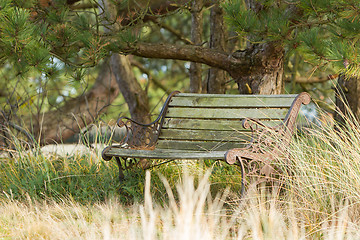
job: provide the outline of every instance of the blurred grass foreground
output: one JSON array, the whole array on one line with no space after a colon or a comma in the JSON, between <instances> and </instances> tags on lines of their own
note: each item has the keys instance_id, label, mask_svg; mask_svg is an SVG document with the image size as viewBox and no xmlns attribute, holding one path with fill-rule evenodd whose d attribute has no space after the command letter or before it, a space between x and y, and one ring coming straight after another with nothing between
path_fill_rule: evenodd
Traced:
<instances>
[{"instance_id":1,"label":"blurred grass foreground","mask_svg":"<svg viewBox=\"0 0 360 240\"><path fill-rule=\"evenodd\" d=\"M120 183L117 177L117 168L114 161L106 162L101 160L99 152L90 150L69 155L45 154L39 149L33 152L21 151L13 158L3 156L0 160L0 239L277 239L360 239L359 215L360 211L360 129L357 121L350 119L336 132L330 120L324 115L321 127L307 129L297 135L288 150L290 154L287 159L279 158L273 165L282 170L281 185L276 185L271 188L251 182L247 186L245 195L241 197L239 192L241 176L238 169L221 162L176 161L147 171L137 169L127 172L126 181Z\"/></svg>"}]
</instances>

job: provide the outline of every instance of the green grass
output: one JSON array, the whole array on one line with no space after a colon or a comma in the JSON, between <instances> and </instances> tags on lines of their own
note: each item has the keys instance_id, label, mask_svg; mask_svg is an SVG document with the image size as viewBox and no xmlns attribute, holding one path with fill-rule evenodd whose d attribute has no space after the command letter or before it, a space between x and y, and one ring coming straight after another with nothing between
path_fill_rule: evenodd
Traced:
<instances>
[{"instance_id":1,"label":"green grass","mask_svg":"<svg viewBox=\"0 0 360 240\"><path fill-rule=\"evenodd\" d=\"M29 197L35 200L46 200L51 199L60 200L64 198L72 199L77 202L82 202L103 201L110 195L116 194L116 173L112 164L106 164L93 159L91 155L85 156L72 156L67 158L63 158L54 156L46 157L40 154L34 156L30 154L26 156L24 155L16 159L8 159L0 161L0 169L1 183L0 190L3 196L11 199L22 200Z\"/></svg>"},{"instance_id":2,"label":"green grass","mask_svg":"<svg viewBox=\"0 0 360 240\"><path fill-rule=\"evenodd\" d=\"M125 172L125 180L119 183L117 166L115 161L106 162L102 160L96 155L90 153L85 155L64 156L62 157L55 155L46 156L39 151L35 154L29 152L21 154L15 158L5 158L0 161L0 198L7 198L17 200L23 200L28 198L39 201L44 200L59 201L61 202L64 198L73 200L79 203L87 204L93 202L101 202L113 197L117 197L122 204L131 204L142 201L143 197L145 173L142 169L136 167ZM168 181L171 187L175 187L183 171L184 164L196 176L201 177L208 168L212 169L211 181L213 182L211 190L214 195L228 186L231 186L233 191L240 191L240 186L239 182L240 178L239 169L230 166L222 162L204 161L197 162L191 161L176 161L153 168L154 175L152 179L153 188L152 192L155 197L162 201L168 201L164 185L162 183L161 178L165 177ZM233 184L229 185L230 180Z\"/></svg>"},{"instance_id":3,"label":"green grass","mask_svg":"<svg viewBox=\"0 0 360 240\"><path fill-rule=\"evenodd\" d=\"M298 135L287 149L288 158L282 157L273 162L274 166L282 171L280 176L276 176L281 185L275 184L271 189L269 184L260 185L255 182L249 182L244 198L240 198L240 170L223 162L203 161L176 161L151 169L147 174L139 168L126 172L126 180L120 183L117 177L117 167L114 161L104 162L95 154L89 154L60 157L53 155L47 156L39 152L35 154L23 152L13 159L3 158L0 162L0 239L14 238L25 239L100 239L249 239L360 239L359 215L360 209L360 126L353 118L341 131L335 132L332 123L325 121L321 128L312 128Z\"/></svg>"}]
</instances>

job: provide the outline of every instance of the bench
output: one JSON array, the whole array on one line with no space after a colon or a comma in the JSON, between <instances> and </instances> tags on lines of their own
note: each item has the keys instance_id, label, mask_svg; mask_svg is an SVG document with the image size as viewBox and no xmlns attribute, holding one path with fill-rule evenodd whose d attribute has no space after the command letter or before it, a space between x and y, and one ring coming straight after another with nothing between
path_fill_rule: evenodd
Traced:
<instances>
[{"instance_id":1,"label":"bench","mask_svg":"<svg viewBox=\"0 0 360 240\"><path fill-rule=\"evenodd\" d=\"M169 95L157 119L149 124L142 124L123 116L118 121L118 127L126 127L126 134L123 140L118 144L106 147L102 154L104 160L115 158L119 167L119 177L123 180L123 166L120 159L126 160L131 159L204 159L223 160L230 164L241 165L243 174L243 162L270 161L290 142L294 131L296 119L302 104L307 104L311 101L309 94L304 92L297 95L240 95L218 94L202 94L182 93L175 91ZM282 140L281 147L274 143L269 136L274 135ZM262 173L269 174L269 168L262 168Z\"/></svg>"}]
</instances>

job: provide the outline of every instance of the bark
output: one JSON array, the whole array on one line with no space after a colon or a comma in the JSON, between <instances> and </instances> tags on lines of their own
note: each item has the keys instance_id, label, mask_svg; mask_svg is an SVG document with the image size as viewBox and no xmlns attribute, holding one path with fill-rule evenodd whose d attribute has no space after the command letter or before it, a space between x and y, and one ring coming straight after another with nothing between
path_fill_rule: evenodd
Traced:
<instances>
[{"instance_id":1,"label":"bark","mask_svg":"<svg viewBox=\"0 0 360 240\"><path fill-rule=\"evenodd\" d=\"M142 86L138 83L132 70L132 68L127 56L122 55L118 54L113 54L111 57L111 67L121 92L124 97L129 109L130 114L133 119L139 122L146 123L150 122L150 112L148 99L147 94L141 87Z\"/></svg>"},{"instance_id":2,"label":"bark","mask_svg":"<svg viewBox=\"0 0 360 240\"><path fill-rule=\"evenodd\" d=\"M196 62L206 64L210 66L222 69L235 74L237 72L241 73L246 72L250 72L249 65L252 62L247 59L242 59L236 58L236 55L233 55L226 52L195 45L178 45L163 43L139 43L134 47L130 47L122 49L126 53L132 54L137 56L149 58L166 59L172 59ZM254 58L254 65L259 61Z\"/></svg>"},{"instance_id":3,"label":"bark","mask_svg":"<svg viewBox=\"0 0 360 240\"><path fill-rule=\"evenodd\" d=\"M139 122L146 123L150 123L150 112L148 98L147 93L142 89L140 84L137 81L134 74L130 63L128 57L114 53L111 57L110 62L111 67L112 71L115 76L119 88L128 106L131 117L135 120ZM108 0L100 2L102 8L98 8L100 12L105 11L108 17L108 18L103 19L105 24L111 23L116 15L116 7L112 1Z\"/></svg>"},{"instance_id":4,"label":"bark","mask_svg":"<svg viewBox=\"0 0 360 240\"><path fill-rule=\"evenodd\" d=\"M98 76L92 88L84 94L76 98L67 101L64 106L61 107L56 110L44 113L37 116L35 122L37 123L33 126L35 138L40 140L41 145L64 142L65 141L86 126L94 122L94 121L112 102L118 96L119 92L115 78L109 70L108 62L105 62L101 68Z\"/></svg>"},{"instance_id":5,"label":"bark","mask_svg":"<svg viewBox=\"0 0 360 240\"><path fill-rule=\"evenodd\" d=\"M225 43L226 35L226 31L224 23L223 12L222 8L219 5L218 1L214 0L213 2L213 6L210 13L210 48L222 51L225 51L226 47L226 41ZM209 69L207 84L207 93L225 93L226 87L225 89L226 77L226 72L220 69L216 68Z\"/></svg>"},{"instance_id":6,"label":"bark","mask_svg":"<svg viewBox=\"0 0 360 240\"><path fill-rule=\"evenodd\" d=\"M250 62L249 66L250 70L247 74L244 74L234 79L238 84L238 88L240 93L249 94L280 94L283 89L283 77L284 65L283 61L284 55L284 51L283 47L279 44L275 42L269 42L271 43L258 44L254 44L249 48L244 51L240 51L236 52L237 58L242 58L249 59L245 62ZM257 59L256 63L252 65L251 60L253 59Z\"/></svg>"},{"instance_id":7,"label":"bark","mask_svg":"<svg viewBox=\"0 0 360 240\"><path fill-rule=\"evenodd\" d=\"M281 43L275 42L253 45L245 50L235 52L230 54L220 50L212 49L200 46L190 45L184 45L180 46L176 45L160 43L161 44L145 43L139 43L133 48L125 49L126 51L138 56L150 58L173 59L197 62L202 63L227 71L230 75L239 84L239 93L250 94L248 93L259 94L278 94L282 92L283 84L282 80L284 67L283 64L284 50Z\"/></svg>"},{"instance_id":8,"label":"bark","mask_svg":"<svg viewBox=\"0 0 360 240\"><path fill-rule=\"evenodd\" d=\"M203 1L201 0L193 0L191 11L192 17L191 40L195 45L201 45L202 41L203 23L203 15L202 11L203 5ZM190 68L190 92L195 93L199 93L201 92L202 80L202 67L200 63L192 62L191 61Z\"/></svg>"}]
</instances>

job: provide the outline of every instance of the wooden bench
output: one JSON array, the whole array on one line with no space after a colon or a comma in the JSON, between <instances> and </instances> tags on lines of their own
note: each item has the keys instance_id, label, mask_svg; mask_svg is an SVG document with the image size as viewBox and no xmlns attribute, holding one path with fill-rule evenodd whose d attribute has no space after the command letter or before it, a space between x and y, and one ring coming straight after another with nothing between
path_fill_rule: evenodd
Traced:
<instances>
[{"instance_id":1,"label":"wooden bench","mask_svg":"<svg viewBox=\"0 0 360 240\"><path fill-rule=\"evenodd\" d=\"M125 117L119 118L118 123L119 127L125 127L127 133L121 143L106 147L103 151L103 160L109 160L115 157L119 167L120 179L123 178L123 166L120 159L182 159L203 159L224 160L230 164L238 164L243 166L243 161L251 162L252 160L269 161L290 142L295 126L295 122L301 106L310 102L310 96L306 92L298 95L238 95L216 94L200 94L182 93L175 91L169 95L157 119L149 124L142 124ZM281 147L274 143L269 136L274 135L282 140Z\"/></svg>"}]
</instances>

